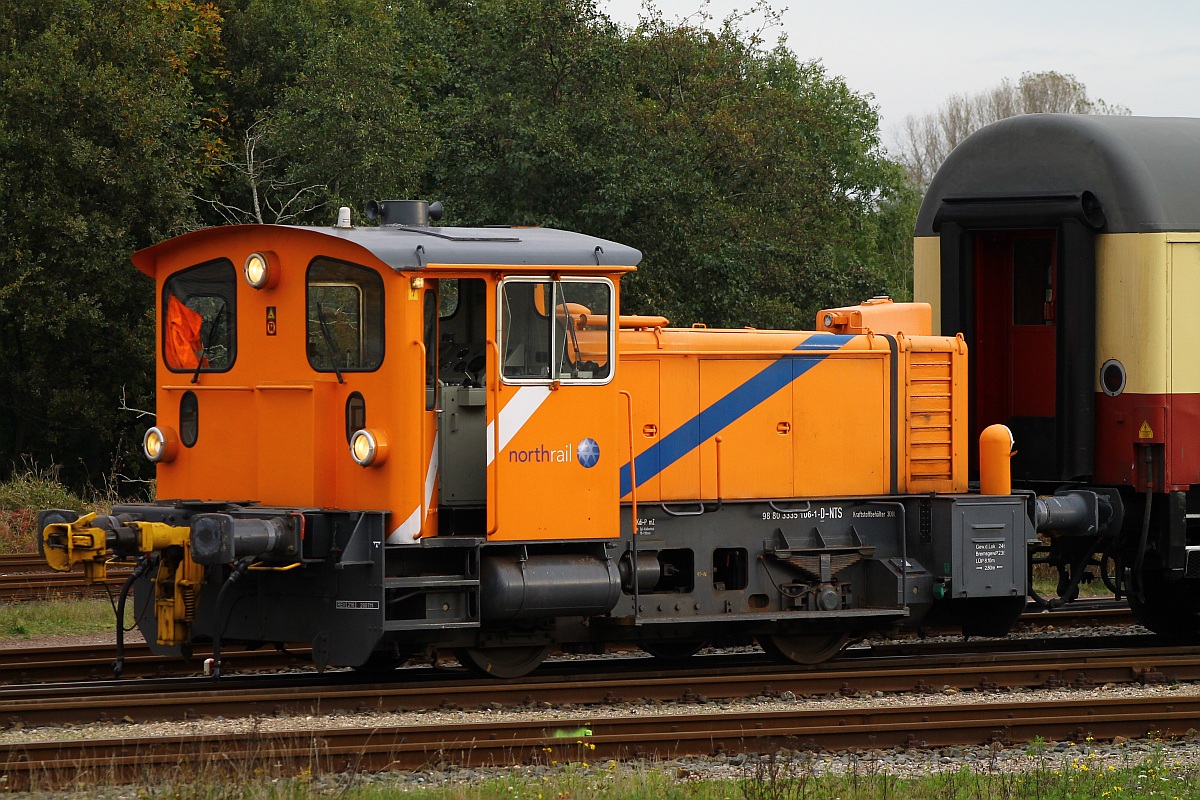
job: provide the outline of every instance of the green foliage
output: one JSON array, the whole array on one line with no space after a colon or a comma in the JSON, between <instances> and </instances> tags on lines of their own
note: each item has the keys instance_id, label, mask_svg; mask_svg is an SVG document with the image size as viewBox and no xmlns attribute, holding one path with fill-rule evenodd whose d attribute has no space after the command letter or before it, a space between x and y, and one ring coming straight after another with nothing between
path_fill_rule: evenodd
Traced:
<instances>
[{"instance_id":1,"label":"green foliage","mask_svg":"<svg viewBox=\"0 0 1200 800\"><path fill-rule=\"evenodd\" d=\"M0 483L0 554L31 552L36 549L36 515L38 510L57 508L84 512L90 504L61 483L55 470L39 471L29 468L15 474L7 481Z\"/></svg>"},{"instance_id":2,"label":"green foliage","mask_svg":"<svg viewBox=\"0 0 1200 800\"><path fill-rule=\"evenodd\" d=\"M223 151L203 200L212 222L275 222L328 220L328 209L344 204L359 207L367 197L410 197L416 192L416 177L431 156L433 144L414 97L440 60L421 33L429 29L420 4L399 7L375 0L301 0L250 0L232 5L226 14L224 87L228 112Z\"/></svg>"},{"instance_id":3,"label":"green foliage","mask_svg":"<svg viewBox=\"0 0 1200 800\"><path fill-rule=\"evenodd\" d=\"M635 244L645 253L640 272L625 281L624 308L628 311L666 314L677 324L777 327L809 327L818 308L860 300L881 291L905 289L909 259L908 240L917 200L897 167L882 156L875 109L816 62L802 62L782 46L767 52L732 19L717 33L651 16L636 31L619 31L592 3L569 0L492 0L484 3L445 3L443 26L455 29L457 47L474 55L468 59L452 53L440 119L469 118L467 126L438 125L442 147L425 183L427 193L442 196L456 218L471 222L512 222L573 228Z\"/></svg>"},{"instance_id":4,"label":"green foliage","mask_svg":"<svg viewBox=\"0 0 1200 800\"><path fill-rule=\"evenodd\" d=\"M153 328L151 283L129 266L129 253L178 231L189 217L191 183L209 143L206 110L195 102L190 75L208 61L215 46L211 9L188 2L86 3L75 0L12 0L0 7L0 31L6 31L0 57L0 225L0 440L0 465L28 453L39 463L60 462L71 481L94 479L130 449L132 419L117 410L123 386L134 401L149 402Z\"/></svg>"}]
</instances>

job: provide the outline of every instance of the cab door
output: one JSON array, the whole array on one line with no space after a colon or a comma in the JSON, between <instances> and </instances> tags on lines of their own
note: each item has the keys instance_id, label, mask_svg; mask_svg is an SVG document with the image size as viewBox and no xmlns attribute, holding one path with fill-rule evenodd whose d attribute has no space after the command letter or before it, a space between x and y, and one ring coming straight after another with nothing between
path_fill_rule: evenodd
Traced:
<instances>
[{"instance_id":1,"label":"cab door","mask_svg":"<svg viewBox=\"0 0 1200 800\"><path fill-rule=\"evenodd\" d=\"M617 537L620 454L617 420L618 394L614 381L616 294L613 282L605 277L510 277L497 284L495 390L489 398L488 453L488 537L493 540L532 540Z\"/></svg>"}]
</instances>

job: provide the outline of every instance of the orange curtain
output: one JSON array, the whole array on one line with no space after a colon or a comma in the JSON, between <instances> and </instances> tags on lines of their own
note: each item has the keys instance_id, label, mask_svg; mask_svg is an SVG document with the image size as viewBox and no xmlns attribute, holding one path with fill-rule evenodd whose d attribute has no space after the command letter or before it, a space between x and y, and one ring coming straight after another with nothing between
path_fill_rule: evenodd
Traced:
<instances>
[{"instance_id":1,"label":"orange curtain","mask_svg":"<svg viewBox=\"0 0 1200 800\"><path fill-rule=\"evenodd\" d=\"M166 361L170 367L178 369L195 369L201 362L203 347L201 332L203 317L197 312L187 307L171 294L168 301L165 352ZM208 360L203 358L203 366L208 366Z\"/></svg>"}]
</instances>

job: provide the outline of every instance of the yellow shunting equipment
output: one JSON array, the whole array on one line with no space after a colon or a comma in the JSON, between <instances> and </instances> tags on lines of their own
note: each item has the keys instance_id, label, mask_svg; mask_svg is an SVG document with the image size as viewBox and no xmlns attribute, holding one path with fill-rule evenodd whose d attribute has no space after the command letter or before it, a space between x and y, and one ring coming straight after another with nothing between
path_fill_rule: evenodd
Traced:
<instances>
[{"instance_id":1,"label":"yellow shunting equipment","mask_svg":"<svg viewBox=\"0 0 1200 800\"><path fill-rule=\"evenodd\" d=\"M140 555L158 554L157 570L153 576L155 610L158 644L168 646L181 645L191 641L191 625L194 620L199 591L204 582L204 566L192 560L188 528L158 522L133 521L122 523L122 527L134 531L137 539L134 548ZM76 564L82 564L86 583L103 583L107 581L107 565L113 556L109 540L112 531L94 524L98 515L92 512L72 522L50 523L42 532L43 547L48 566L58 571L69 571Z\"/></svg>"}]
</instances>

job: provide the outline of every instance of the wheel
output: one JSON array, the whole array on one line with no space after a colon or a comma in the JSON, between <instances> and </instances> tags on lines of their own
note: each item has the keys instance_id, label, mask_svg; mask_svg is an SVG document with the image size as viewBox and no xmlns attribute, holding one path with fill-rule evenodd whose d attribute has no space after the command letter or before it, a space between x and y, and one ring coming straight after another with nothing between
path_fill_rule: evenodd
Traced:
<instances>
[{"instance_id":1,"label":"wheel","mask_svg":"<svg viewBox=\"0 0 1200 800\"><path fill-rule=\"evenodd\" d=\"M1183 591L1181 584L1147 581L1143 589L1143 599L1139 600L1133 595L1129 595L1129 604L1135 616L1142 625L1159 635L1190 642L1200 641L1200 587L1194 592Z\"/></svg>"},{"instance_id":2,"label":"wheel","mask_svg":"<svg viewBox=\"0 0 1200 800\"><path fill-rule=\"evenodd\" d=\"M759 644L766 653L781 662L808 665L814 665L829 660L841 650L849 639L849 634L841 633L794 635L792 634L763 635L758 637Z\"/></svg>"},{"instance_id":3,"label":"wheel","mask_svg":"<svg viewBox=\"0 0 1200 800\"><path fill-rule=\"evenodd\" d=\"M708 643L702 640L663 640L643 642L639 643L639 647L645 652L658 659L671 662L678 662L687 660L704 648Z\"/></svg>"},{"instance_id":4,"label":"wheel","mask_svg":"<svg viewBox=\"0 0 1200 800\"><path fill-rule=\"evenodd\" d=\"M454 651L460 663L473 672L485 677L506 678L520 678L532 672L553 651L553 645L528 645L522 646L483 648L459 648Z\"/></svg>"}]
</instances>

